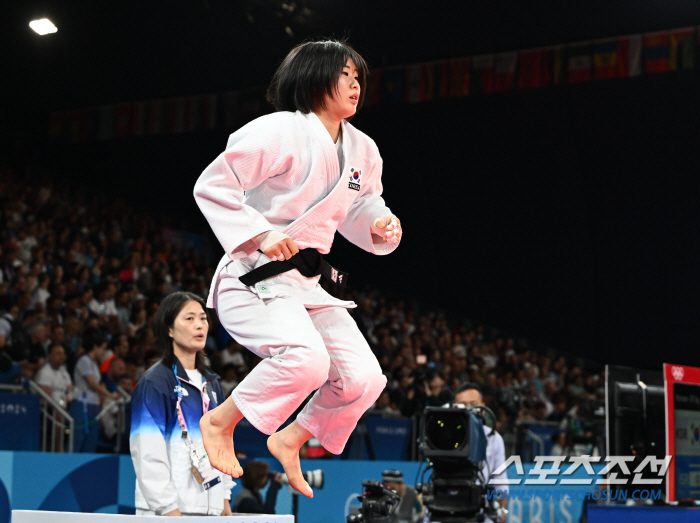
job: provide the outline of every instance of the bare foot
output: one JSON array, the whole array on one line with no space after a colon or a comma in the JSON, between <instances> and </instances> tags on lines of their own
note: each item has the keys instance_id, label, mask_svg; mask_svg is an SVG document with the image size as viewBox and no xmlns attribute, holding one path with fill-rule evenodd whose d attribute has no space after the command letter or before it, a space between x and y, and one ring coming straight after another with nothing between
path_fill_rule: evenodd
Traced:
<instances>
[{"instance_id":1,"label":"bare foot","mask_svg":"<svg viewBox=\"0 0 700 523\"><path fill-rule=\"evenodd\" d=\"M238 478L244 473L236 457L233 445L233 432L237 423L242 417L234 402L230 399L217 408L206 413L200 420L200 428L204 447L212 466L223 473Z\"/></svg>"},{"instance_id":2,"label":"bare foot","mask_svg":"<svg viewBox=\"0 0 700 523\"><path fill-rule=\"evenodd\" d=\"M312 490L302 475L299 458L299 450L302 444L312 436L307 432L309 436L299 442L297 435L289 432L291 425L281 431L274 434L268 438L267 445L270 452L282 465L289 481L290 486L309 498L313 498L313 492Z\"/></svg>"}]
</instances>

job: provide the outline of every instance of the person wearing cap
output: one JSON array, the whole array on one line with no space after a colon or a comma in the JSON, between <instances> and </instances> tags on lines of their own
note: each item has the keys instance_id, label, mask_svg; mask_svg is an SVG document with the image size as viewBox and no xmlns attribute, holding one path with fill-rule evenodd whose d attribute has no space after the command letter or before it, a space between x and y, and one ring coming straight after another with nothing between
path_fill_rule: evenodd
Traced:
<instances>
[{"instance_id":1,"label":"person wearing cap","mask_svg":"<svg viewBox=\"0 0 700 523\"><path fill-rule=\"evenodd\" d=\"M484 426L484 430L487 437L486 458L486 463L482 470L486 483L491 479L497 477L491 473L505 462L505 448L504 441L501 435L489 427ZM461 385L455 392L454 404L469 407L473 407L484 406L482 391L479 385L474 383L466 382ZM494 523L505 523L508 512L503 510L501 519ZM499 498L499 502L504 509L506 508L508 500ZM508 485L499 485L498 489L504 492L508 492ZM507 479L505 472L498 475L499 479ZM486 516L485 523L491 523L491 519Z\"/></svg>"},{"instance_id":2,"label":"person wearing cap","mask_svg":"<svg viewBox=\"0 0 700 523\"><path fill-rule=\"evenodd\" d=\"M400 499L398 506L396 508L390 521L392 523L415 523L421 520L423 509L422 505L415 490L411 487L405 484L403 480L403 474L400 470L389 469L382 472L382 481L389 489L393 490L399 495Z\"/></svg>"}]
</instances>

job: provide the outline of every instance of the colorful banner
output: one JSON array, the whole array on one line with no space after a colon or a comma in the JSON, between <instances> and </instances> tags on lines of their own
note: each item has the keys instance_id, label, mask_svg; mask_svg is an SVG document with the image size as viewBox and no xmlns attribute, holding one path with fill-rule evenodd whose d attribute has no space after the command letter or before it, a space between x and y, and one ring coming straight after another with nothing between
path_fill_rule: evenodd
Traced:
<instances>
[{"instance_id":1,"label":"colorful banner","mask_svg":"<svg viewBox=\"0 0 700 523\"><path fill-rule=\"evenodd\" d=\"M665 72L669 70L669 32L666 31L662 32L644 34L643 41L644 71L646 74L653 73Z\"/></svg>"},{"instance_id":2,"label":"colorful banner","mask_svg":"<svg viewBox=\"0 0 700 523\"><path fill-rule=\"evenodd\" d=\"M674 71L684 69L694 69L696 44L695 32L693 28L686 28L677 30L671 31L669 41L669 70Z\"/></svg>"},{"instance_id":3,"label":"colorful banner","mask_svg":"<svg viewBox=\"0 0 700 523\"><path fill-rule=\"evenodd\" d=\"M517 59L517 52L510 52L506 53L500 53L494 56L494 92L503 92L511 90L515 87L515 78Z\"/></svg>"},{"instance_id":4,"label":"colorful banner","mask_svg":"<svg viewBox=\"0 0 700 523\"><path fill-rule=\"evenodd\" d=\"M591 72L591 45L588 43L577 43L568 47L567 62L567 77L569 83L577 83L589 81L592 77Z\"/></svg>"},{"instance_id":5,"label":"colorful banner","mask_svg":"<svg viewBox=\"0 0 700 523\"><path fill-rule=\"evenodd\" d=\"M368 76L364 104L367 108L379 105L413 104L433 100L505 92L517 89L528 89L628 77L672 71L691 70L695 68L695 57L700 41L700 34L695 26L674 30L607 38L594 41L475 56L372 70ZM274 110L265 98L265 89L259 89L208 94L195 96L136 102L58 112L50 115L48 129L50 139L55 143L83 143L97 140L210 131L218 128L233 129Z\"/></svg>"},{"instance_id":6,"label":"colorful banner","mask_svg":"<svg viewBox=\"0 0 700 523\"><path fill-rule=\"evenodd\" d=\"M548 84L548 79L545 74L549 65L544 62L547 56L545 49L534 49L532 50L521 51L518 55L518 77L517 88L524 89L542 87Z\"/></svg>"}]
</instances>

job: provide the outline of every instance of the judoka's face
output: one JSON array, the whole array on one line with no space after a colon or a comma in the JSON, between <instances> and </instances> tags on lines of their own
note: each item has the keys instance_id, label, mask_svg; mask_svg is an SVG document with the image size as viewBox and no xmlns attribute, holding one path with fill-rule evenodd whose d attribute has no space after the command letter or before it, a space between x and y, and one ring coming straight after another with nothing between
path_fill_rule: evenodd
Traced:
<instances>
[{"instance_id":1,"label":"judoka's face","mask_svg":"<svg viewBox=\"0 0 700 523\"><path fill-rule=\"evenodd\" d=\"M327 112L331 113L340 120L353 116L356 112L360 94L359 74L353 61L349 58L341 73L338 82L337 89L332 98L327 95L325 100Z\"/></svg>"},{"instance_id":2,"label":"judoka's face","mask_svg":"<svg viewBox=\"0 0 700 523\"><path fill-rule=\"evenodd\" d=\"M169 330L169 334L173 341L173 345L189 352L195 352L203 349L206 342L208 327L208 323L206 313L200 304L196 301L190 299L181 309L172 326Z\"/></svg>"}]
</instances>

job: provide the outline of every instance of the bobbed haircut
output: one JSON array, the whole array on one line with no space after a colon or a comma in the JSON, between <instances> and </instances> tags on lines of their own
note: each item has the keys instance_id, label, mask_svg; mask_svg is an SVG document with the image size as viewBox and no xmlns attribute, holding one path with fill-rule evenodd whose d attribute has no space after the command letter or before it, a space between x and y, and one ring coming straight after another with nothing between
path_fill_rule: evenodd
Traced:
<instances>
[{"instance_id":1,"label":"bobbed haircut","mask_svg":"<svg viewBox=\"0 0 700 523\"><path fill-rule=\"evenodd\" d=\"M276 111L299 111L306 114L319 108L325 110L325 95L332 97L338 90L338 82L341 73L349 58L353 61L357 69L360 92L357 108L361 107L364 99L368 69L365 61L360 54L344 41L329 40L303 42L291 50L275 72L267 93L267 99L274 107Z\"/></svg>"},{"instance_id":2,"label":"bobbed haircut","mask_svg":"<svg viewBox=\"0 0 700 523\"><path fill-rule=\"evenodd\" d=\"M179 291L168 295L163 299L156 312L154 320L154 328L158 341L162 348L163 354L162 364L169 368L171 368L175 358L172 339L169 334L169 329L173 327L176 318L187 302L192 301L199 303L207 316L208 321L209 317L204 300L199 296L190 292ZM202 372L206 369L205 360L205 355L203 351L198 351L195 358L195 365L196 369Z\"/></svg>"}]
</instances>

